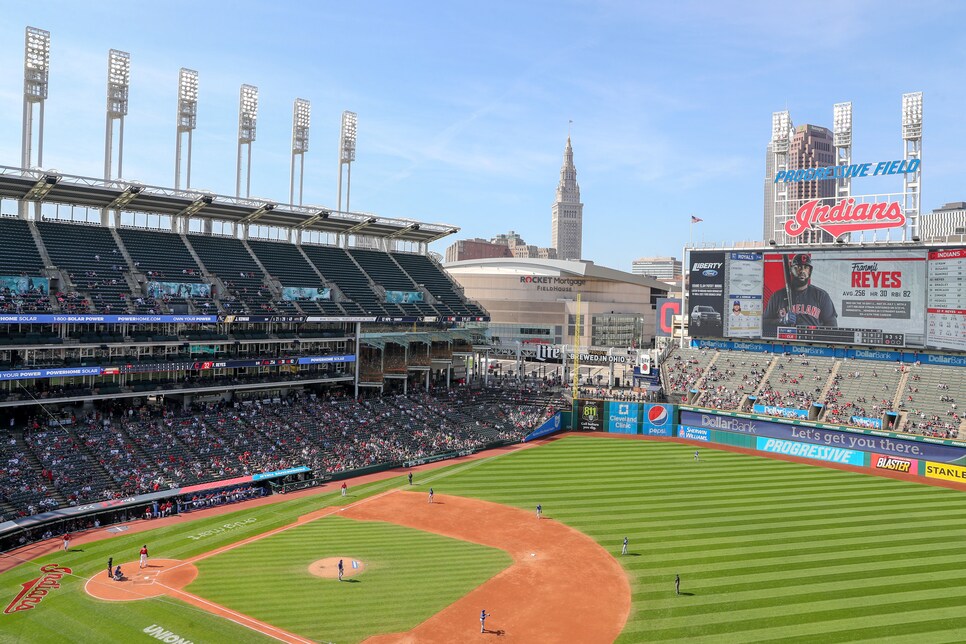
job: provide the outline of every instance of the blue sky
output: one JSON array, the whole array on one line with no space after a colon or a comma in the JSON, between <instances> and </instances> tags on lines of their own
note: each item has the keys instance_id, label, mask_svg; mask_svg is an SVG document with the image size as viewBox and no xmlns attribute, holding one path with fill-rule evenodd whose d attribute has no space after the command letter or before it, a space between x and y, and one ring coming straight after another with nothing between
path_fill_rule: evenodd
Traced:
<instances>
[{"instance_id":1,"label":"blue sky","mask_svg":"<svg viewBox=\"0 0 966 644\"><path fill-rule=\"evenodd\" d=\"M584 258L625 271L636 256L680 254L692 212L705 221L694 227L695 242L761 239L765 147L773 111L789 109L794 122L830 126L834 102L853 101L855 162L901 158L900 103L903 92L924 91L923 209L966 198L961 150L966 149L965 4L946 2L674 2L403 2L95 2L23 2L0 1L0 165L19 166L22 110L23 33L27 25L51 31L52 45L44 166L69 174L102 175L107 52L112 47L132 54L130 111L126 121L124 176L154 185L173 186L177 78L181 66L200 73L199 117L194 139L192 187L234 194L238 93L243 82L259 87L258 133L254 148L252 196L288 201L292 103L297 96L312 101L311 141L306 160L305 204L336 205L339 117L346 108L359 114L358 152L352 175L352 210L460 226L459 235L433 245L437 252L459 237L489 237L513 228L531 244L550 245L550 214L570 119L584 213ZM852 182L855 193L900 192L902 179L893 177Z\"/></svg>"}]
</instances>

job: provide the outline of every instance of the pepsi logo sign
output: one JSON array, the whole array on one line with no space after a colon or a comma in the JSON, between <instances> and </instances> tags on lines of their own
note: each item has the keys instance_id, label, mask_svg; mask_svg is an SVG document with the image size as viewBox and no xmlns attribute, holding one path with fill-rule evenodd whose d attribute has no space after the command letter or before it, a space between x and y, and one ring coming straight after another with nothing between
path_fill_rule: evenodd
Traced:
<instances>
[{"instance_id":1,"label":"pepsi logo sign","mask_svg":"<svg viewBox=\"0 0 966 644\"><path fill-rule=\"evenodd\" d=\"M659 427L664 425L668 422L669 416L667 407L663 405L652 405L647 411L647 420L651 425Z\"/></svg>"}]
</instances>

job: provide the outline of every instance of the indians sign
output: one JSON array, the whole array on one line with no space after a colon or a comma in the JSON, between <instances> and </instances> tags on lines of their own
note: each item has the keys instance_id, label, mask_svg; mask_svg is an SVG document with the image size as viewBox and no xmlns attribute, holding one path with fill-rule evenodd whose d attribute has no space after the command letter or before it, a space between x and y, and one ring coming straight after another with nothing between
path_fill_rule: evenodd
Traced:
<instances>
[{"instance_id":1,"label":"indians sign","mask_svg":"<svg viewBox=\"0 0 966 644\"><path fill-rule=\"evenodd\" d=\"M834 237L847 233L869 230L900 228L905 226L906 218L899 203L895 201L874 203L855 203L855 198L841 199L835 206L822 204L822 200L814 200L804 203L798 210L794 218L785 223L784 230L790 237L796 237L809 230L822 229Z\"/></svg>"}]
</instances>

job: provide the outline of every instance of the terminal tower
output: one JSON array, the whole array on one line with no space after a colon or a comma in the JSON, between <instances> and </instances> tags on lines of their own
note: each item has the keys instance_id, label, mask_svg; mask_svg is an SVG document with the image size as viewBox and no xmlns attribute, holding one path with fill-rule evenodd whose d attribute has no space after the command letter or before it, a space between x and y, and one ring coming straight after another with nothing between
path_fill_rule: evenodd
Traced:
<instances>
[{"instance_id":1,"label":"terminal tower","mask_svg":"<svg viewBox=\"0 0 966 644\"><path fill-rule=\"evenodd\" d=\"M580 201L580 190L577 182L570 137L568 136L558 183L555 202L552 207L552 221L551 244L556 250L558 259L569 260L580 260L582 249L582 215L583 205Z\"/></svg>"}]
</instances>

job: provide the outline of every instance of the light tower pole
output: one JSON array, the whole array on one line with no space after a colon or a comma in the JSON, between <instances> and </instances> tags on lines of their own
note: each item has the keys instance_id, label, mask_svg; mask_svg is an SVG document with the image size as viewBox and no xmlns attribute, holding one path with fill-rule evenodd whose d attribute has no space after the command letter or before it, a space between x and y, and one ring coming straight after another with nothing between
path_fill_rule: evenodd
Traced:
<instances>
[{"instance_id":1,"label":"light tower pole","mask_svg":"<svg viewBox=\"0 0 966 644\"><path fill-rule=\"evenodd\" d=\"M342 122L340 134L340 148L338 194L338 210L342 212L342 165L347 166L345 212L349 212L349 199L351 188L351 163L355 161L356 151L357 121L357 114L350 111L344 111L342 115Z\"/></svg>"},{"instance_id":2,"label":"light tower pole","mask_svg":"<svg viewBox=\"0 0 966 644\"><path fill-rule=\"evenodd\" d=\"M300 159L299 176L298 205L302 206L303 198L304 174L304 156L309 147L309 136L311 105L308 100L296 97L293 108L292 150L290 178L290 203L294 204L295 182L295 167L296 155Z\"/></svg>"},{"instance_id":3,"label":"light tower pole","mask_svg":"<svg viewBox=\"0 0 966 644\"><path fill-rule=\"evenodd\" d=\"M198 72L185 68L181 68L179 76L176 136L176 158L175 189L180 189L182 169L182 141L186 138L187 146L187 151L185 168L186 188L190 190L191 184L192 133L196 126L198 94Z\"/></svg>"},{"instance_id":4,"label":"light tower pole","mask_svg":"<svg viewBox=\"0 0 966 644\"><path fill-rule=\"evenodd\" d=\"M904 159L907 165L916 159L920 164L914 172L903 174L904 208L904 213L909 221L908 231L912 241L919 241L919 224L921 188L921 166L923 111L923 97L922 92L902 94L902 136L904 143Z\"/></svg>"},{"instance_id":5,"label":"light tower pole","mask_svg":"<svg viewBox=\"0 0 966 644\"><path fill-rule=\"evenodd\" d=\"M243 84L240 90L236 176L236 197L241 197L242 155L242 147L247 145L246 184L246 198L250 196L252 145L256 137L256 128L258 101L258 89L254 86Z\"/></svg>"},{"instance_id":6,"label":"light tower pole","mask_svg":"<svg viewBox=\"0 0 966 644\"><path fill-rule=\"evenodd\" d=\"M110 49L108 60L108 75L105 144L104 179L110 181L113 173L113 138L114 120L118 121L118 161L117 178L122 177L124 125L124 118L128 112L128 103L130 76L130 53Z\"/></svg>"},{"instance_id":7,"label":"light tower pole","mask_svg":"<svg viewBox=\"0 0 966 644\"><path fill-rule=\"evenodd\" d=\"M781 172L788 170L788 158L790 147L790 134L793 128L790 114L787 110L773 113L771 142L775 159L775 177ZM787 236L784 230L784 226L789 216L788 207L788 184L782 180L775 186L775 239L780 245L787 242Z\"/></svg>"},{"instance_id":8,"label":"light tower pole","mask_svg":"<svg viewBox=\"0 0 966 644\"><path fill-rule=\"evenodd\" d=\"M50 46L50 32L40 29L27 26L25 32L24 79L24 94L22 132L22 152L21 167L26 170L32 167L33 122L34 104L38 104L38 143L37 166L42 167L43 159L44 107L48 92ZM19 217L27 219L27 202L21 201L18 208ZM40 204L37 203L37 218L40 218Z\"/></svg>"},{"instance_id":9,"label":"light tower pole","mask_svg":"<svg viewBox=\"0 0 966 644\"><path fill-rule=\"evenodd\" d=\"M833 143L836 166L850 166L852 161L852 102L836 103L833 107ZM836 193L836 200L848 199L851 195L851 177L844 171L841 176L835 179Z\"/></svg>"}]
</instances>

